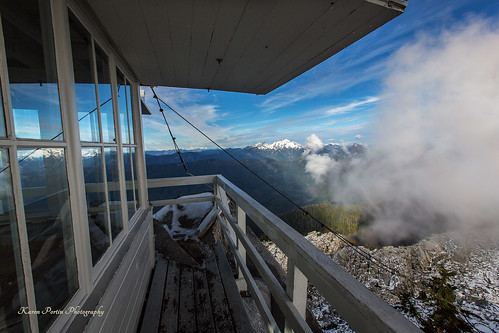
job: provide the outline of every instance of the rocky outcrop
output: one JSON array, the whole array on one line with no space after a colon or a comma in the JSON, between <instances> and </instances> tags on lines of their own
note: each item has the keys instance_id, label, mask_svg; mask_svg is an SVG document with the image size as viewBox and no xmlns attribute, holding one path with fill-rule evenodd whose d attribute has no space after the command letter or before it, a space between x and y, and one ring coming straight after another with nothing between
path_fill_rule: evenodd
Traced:
<instances>
[{"instance_id":1,"label":"rocky outcrop","mask_svg":"<svg viewBox=\"0 0 499 333\"><path fill-rule=\"evenodd\" d=\"M499 329L497 312L499 314L499 245L497 233L480 231L479 233L450 233L434 235L411 246L387 246L377 249L360 248L373 258L373 262L369 262L331 233L322 234L315 232L310 233L306 238L372 291L393 306L400 304L400 296L404 293L408 293L416 297L427 288L432 278L438 275L439 269L443 266L448 270L457 272L450 282L456 287L457 303L472 313L477 323L484 323L489 327ZM312 286L309 290L309 304L325 331L331 332L348 330L343 322L334 314L334 310ZM281 265L286 269L286 256L272 243L266 243L267 247ZM391 268L391 272L380 266L385 265ZM418 306L423 307L421 302Z\"/></svg>"}]
</instances>

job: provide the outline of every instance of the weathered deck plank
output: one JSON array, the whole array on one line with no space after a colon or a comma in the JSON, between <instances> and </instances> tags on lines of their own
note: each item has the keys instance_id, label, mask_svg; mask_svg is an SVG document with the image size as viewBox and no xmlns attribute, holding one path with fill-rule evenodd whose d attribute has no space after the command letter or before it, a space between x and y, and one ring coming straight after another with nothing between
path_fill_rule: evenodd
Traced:
<instances>
[{"instance_id":1,"label":"weathered deck plank","mask_svg":"<svg viewBox=\"0 0 499 333\"><path fill-rule=\"evenodd\" d=\"M203 246L205 263L204 268L181 264L169 259L159 259L151 283L149 296L139 332L160 332L164 333L175 332L187 333L192 332L253 332L252 328L223 248L219 242L215 247L211 246Z\"/></svg>"},{"instance_id":2,"label":"weathered deck plank","mask_svg":"<svg viewBox=\"0 0 499 333\"><path fill-rule=\"evenodd\" d=\"M214 332L215 330L215 325L213 317L213 313L211 304L207 278L204 270L194 269L194 280L195 298L197 321L197 327L201 330L199 331Z\"/></svg>"},{"instance_id":3,"label":"weathered deck plank","mask_svg":"<svg viewBox=\"0 0 499 333\"><path fill-rule=\"evenodd\" d=\"M180 282L179 305L179 315L178 332L196 332L196 323L195 302L194 297L195 293L193 275L193 270L191 267L182 265L181 268Z\"/></svg>"},{"instance_id":4,"label":"weathered deck plank","mask_svg":"<svg viewBox=\"0 0 499 333\"><path fill-rule=\"evenodd\" d=\"M171 261L169 263L165 292L165 296L163 302L163 312L162 312L160 328L159 332L164 333L176 332L178 325L178 320L179 288L180 282L179 284L180 271L178 266L175 262Z\"/></svg>"},{"instance_id":5,"label":"weathered deck plank","mask_svg":"<svg viewBox=\"0 0 499 333\"><path fill-rule=\"evenodd\" d=\"M145 309L140 332L146 333L149 332L157 332L159 328L163 299L165 288L168 260L158 257L149 293L148 301Z\"/></svg>"},{"instance_id":6,"label":"weathered deck plank","mask_svg":"<svg viewBox=\"0 0 499 333\"><path fill-rule=\"evenodd\" d=\"M220 242L217 242L214 247L216 258L221 278L232 317L234 326L236 332L252 332L253 330L238 289L234 279L233 274L226 257L226 254Z\"/></svg>"},{"instance_id":7,"label":"weathered deck plank","mask_svg":"<svg viewBox=\"0 0 499 333\"><path fill-rule=\"evenodd\" d=\"M208 282L210 296L213 312L213 316L217 330L220 332L235 332L228 303L226 298L217 264L213 253L211 253L206 256L206 275Z\"/></svg>"}]
</instances>

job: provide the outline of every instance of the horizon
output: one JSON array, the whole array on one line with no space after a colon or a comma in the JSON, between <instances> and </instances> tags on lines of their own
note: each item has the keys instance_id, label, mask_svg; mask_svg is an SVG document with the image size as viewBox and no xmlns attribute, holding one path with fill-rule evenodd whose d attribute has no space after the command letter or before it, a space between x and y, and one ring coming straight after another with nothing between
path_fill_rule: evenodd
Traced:
<instances>
[{"instance_id":1,"label":"horizon","mask_svg":"<svg viewBox=\"0 0 499 333\"><path fill-rule=\"evenodd\" d=\"M379 117L379 112L389 91L386 91L387 81L394 70L393 64L404 50L423 41L434 41L482 21L487 28L496 28L499 17L499 2L484 1L449 1L435 2L424 0L420 1L409 1L406 12L310 70L266 95L260 95L197 89L162 87L155 87L157 95L224 147L242 147L262 142L274 142L285 138L303 145L310 134L316 134L326 143L350 142L373 143L373 127ZM147 105L153 115L143 117L144 134L146 150L171 150L173 146L165 125L149 87L143 87ZM165 113L180 149L210 149L215 147L167 109Z\"/></svg>"},{"instance_id":2,"label":"horizon","mask_svg":"<svg viewBox=\"0 0 499 333\"><path fill-rule=\"evenodd\" d=\"M224 148L231 149L242 149L253 146L256 146L260 144L265 144L272 145L280 142L287 141L298 144L302 147L299 148L306 148L306 143L302 143L285 138L284 139L280 139L273 142L262 141L247 145L239 146L228 146ZM369 145L358 140L354 142L346 142L341 140L340 142L332 142L324 143L324 145L346 145L361 144L367 146ZM213 147L194 147L180 148L181 151L208 150L220 150L215 146ZM146 152L151 151L175 151L174 147L171 147L171 149L145 149Z\"/></svg>"}]
</instances>

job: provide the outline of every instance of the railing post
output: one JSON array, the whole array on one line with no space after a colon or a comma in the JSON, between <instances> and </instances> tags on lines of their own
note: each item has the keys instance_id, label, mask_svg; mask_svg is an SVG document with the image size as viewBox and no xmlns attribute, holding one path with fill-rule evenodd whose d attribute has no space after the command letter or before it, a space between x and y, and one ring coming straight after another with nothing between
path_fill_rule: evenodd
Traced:
<instances>
[{"instance_id":1,"label":"railing post","mask_svg":"<svg viewBox=\"0 0 499 333\"><path fill-rule=\"evenodd\" d=\"M244 234L246 234L246 214L242 208L238 205L237 208L237 223L241 229ZM240 254L244 262L245 265L246 263L246 250L244 246L240 240L238 240L237 247ZM242 273L241 269L239 269L239 277L241 277Z\"/></svg>"},{"instance_id":2,"label":"railing post","mask_svg":"<svg viewBox=\"0 0 499 333\"><path fill-rule=\"evenodd\" d=\"M288 256L287 267L286 292L292 301L302 318L306 320L306 308L307 296L308 280L306 276L296 267L295 260ZM294 332L289 325L288 321L286 321L285 332Z\"/></svg>"},{"instance_id":3,"label":"railing post","mask_svg":"<svg viewBox=\"0 0 499 333\"><path fill-rule=\"evenodd\" d=\"M218 184L218 179L217 181L215 181L216 187L215 185L216 192L216 196L219 198L222 203L222 205L226 208L227 212L230 212L230 208L229 208L227 195L224 189ZM237 237L232 227L229 223L226 223L227 226L229 230L230 236L235 244L236 243L238 242Z\"/></svg>"}]
</instances>

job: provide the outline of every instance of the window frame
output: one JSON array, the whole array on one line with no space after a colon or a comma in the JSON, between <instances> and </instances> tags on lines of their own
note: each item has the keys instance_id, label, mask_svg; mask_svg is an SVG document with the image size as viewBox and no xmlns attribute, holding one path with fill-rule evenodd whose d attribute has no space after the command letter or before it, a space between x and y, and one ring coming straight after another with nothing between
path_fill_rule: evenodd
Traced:
<instances>
[{"instance_id":1,"label":"window frame","mask_svg":"<svg viewBox=\"0 0 499 333\"><path fill-rule=\"evenodd\" d=\"M18 148L60 148L64 149L72 224L75 255L79 287L69 299L66 306L77 306L92 292L96 284L108 267L112 257L121 246L141 214L147 207L147 192L145 174L145 161L143 149L142 128L138 98L139 85L124 62L109 43L97 25L85 14L85 10L73 0L50 0L48 4L52 22L51 33L53 37L55 57L55 63L63 140L53 141L46 139L34 139L16 138L6 55L2 21L0 16L0 90L2 97L5 123L6 137L0 138L0 147L8 150L12 187L23 273L27 306L31 309L36 309L35 295L27 230L18 158ZM108 56L116 142L112 143L103 142L103 137L100 105L98 105L99 132L100 142L80 142L75 86L69 26L69 10L90 33L92 40L92 53L95 61L95 42ZM106 179L104 153L106 147L116 148L117 154L123 228L96 264L92 267L85 188L81 152L83 147L98 147L102 153L104 175ZM127 101L127 107L131 108L129 121L133 122L133 143L122 143L122 138L118 105L116 68L121 71L130 87L131 96ZM130 153L130 164L136 166L137 180L133 182L134 199L138 204L133 215L129 220L128 215L123 152L135 148L135 162ZM64 327L70 319L60 315L50 324L49 331L58 331ZM33 333L39 331L37 314L28 314L29 328ZM96 69L94 65L94 80L97 101L99 100L98 81ZM106 180L106 197L108 197ZM108 223L110 223L108 206ZM132 166L132 179L134 178Z\"/></svg>"},{"instance_id":2,"label":"window frame","mask_svg":"<svg viewBox=\"0 0 499 333\"><path fill-rule=\"evenodd\" d=\"M35 290L32 269L32 264L29 245L24 204L18 159L18 148L63 148L65 153L66 169L69 167L68 152L68 147L65 127L67 120L63 110L61 93L60 72L58 66L58 61L56 60L56 73L58 88L58 94L61 119L61 127L64 134L62 141L54 141L42 139L17 138L15 135L15 128L11 97L10 94L10 82L9 75L3 30L3 24L1 16L0 17L0 65L0 81L7 137L0 139L0 147L8 149L10 168L10 174L12 185L19 243L24 276L24 284L28 309L36 309ZM32 332L39 332L38 319L37 314L28 314L29 327ZM78 277L79 289L68 299L68 304L71 302L77 292L81 290L80 267L78 264L78 256L75 243L75 255L76 265L78 272ZM70 196L71 213L73 233L73 239L75 236L75 223L73 211L74 202ZM67 175L68 189L70 190L70 179L69 174L66 170ZM54 18L51 14L52 24L52 35L54 32ZM55 42L54 39L54 52L57 53Z\"/></svg>"}]
</instances>

